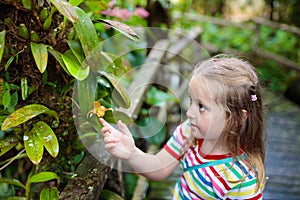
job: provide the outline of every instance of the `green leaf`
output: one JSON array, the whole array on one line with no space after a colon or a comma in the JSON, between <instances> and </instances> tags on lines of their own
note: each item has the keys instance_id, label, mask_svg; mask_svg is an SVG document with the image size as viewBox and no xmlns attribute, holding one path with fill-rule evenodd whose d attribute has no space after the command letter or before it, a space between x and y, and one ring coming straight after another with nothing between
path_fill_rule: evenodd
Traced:
<instances>
[{"instance_id":1,"label":"green leaf","mask_svg":"<svg viewBox=\"0 0 300 200\"><path fill-rule=\"evenodd\" d=\"M44 113L52 116L56 118L56 120L59 120L58 116L56 112L42 105L36 104L29 104L31 105L27 105L17 110L7 117L4 121L2 125L2 129L3 131L9 128L11 128L23 123L37 116Z\"/></svg>"},{"instance_id":2,"label":"green leaf","mask_svg":"<svg viewBox=\"0 0 300 200\"><path fill-rule=\"evenodd\" d=\"M33 128L37 135L39 137L46 149L49 153L51 156L55 158L58 154L59 150L59 146L57 138L55 134L49 125L42 121L40 121L36 123Z\"/></svg>"},{"instance_id":3,"label":"green leaf","mask_svg":"<svg viewBox=\"0 0 300 200\"><path fill-rule=\"evenodd\" d=\"M78 15L78 21L74 23L74 26L78 37L81 43L85 56L88 56L90 52L91 51L98 45L99 41L99 39L93 23L92 22L88 14L87 15L84 11L77 7L75 7L75 9Z\"/></svg>"},{"instance_id":4,"label":"green leaf","mask_svg":"<svg viewBox=\"0 0 300 200\"><path fill-rule=\"evenodd\" d=\"M34 175L30 177L28 181L30 182L28 183L33 183L44 182L54 179L60 180L59 179L59 177L55 174L57 173L51 172L41 172L39 173Z\"/></svg>"},{"instance_id":5,"label":"green leaf","mask_svg":"<svg viewBox=\"0 0 300 200\"><path fill-rule=\"evenodd\" d=\"M5 47L5 40L6 30L4 30L0 32L0 64L1 62L4 51Z\"/></svg>"},{"instance_id":6,"label":"green leaf","mask_svg":"<svg viewBox=\"0 0 300 200\"><path fill-rule=\"evenodd\" d=\"M79 5L84 1L86 0L69 0L69 3L74 6L78 6Z\"/></svg>"},{"instance_id":7,"label":"green leaf","mask_svg":"<svg viewBox=\"0 0 300 200\"><path fill-rule=\"evenodd\" d=\"M124 108L129 108L130 104L130 100L126 90L123 85L117 77L112 74L110 74L103 72L99 72L100 77L102 76L108 80L112 86L113 88L112 96L112 100L116 103L117 106L120 106Z\"/></svg>"},{"instance_id":8,"label":"green leaf","mask_svg":"<svg viewBox=\"0 0 300 200\"><path fill-rule=\"evenodd\" d=\"M7 137L3 138L5 139L0 140L0 156L1 156L7 152L11 149L18 143L18 139L14 136L9 136Z\"/></svg>"},{"instance_id":9,"label":"green leaf","mask_svg":"<svg viewBox=\"0 0 300 200\"><path fill-rule=\"evenodd\" d=\"M79 63L82 63L84 60L84 55L80 42L76 40L68 40L67 42L74 55L75 55Z\"/></svg>"},{"instance_id":10,"label":"green leaf","mask_svg":"<svg viewBox=\"0 0 300 200\"><path fill-rule=\"evenodd\" d=\"M59 195L57 187L52 187L50 188L45 188L41 191L40 196L40 200L57 200L59 197Z\"/></svg>"},{"instance_id":11,"label":"green leaf","mask_svg":"<svg viewBox=\"0 0 300 200\"><path fill-rule=\"evenodd\" d=\"M6 178L2 177L0 177L0 183L5 183L13 185L18 186L25 189L25 185L23 184L19 181L15 179Z\"/></svg>"},{"instance_id":12,"label":"green leaf","mask_svg":"<svg viewBox=\"0 0 300 200\"><path fill-rule=\"evenodd\" d=\"M63 15L73 23L77 21L78 20L78 16L73 6L68 2L64 0L50 0L51 3L55 5L55 6L62 15Z\"/></svg>"},{"instance_id":13,"label":"green leaf","mask_svg":"<svg viewBox=\"0 0 300 200\"><path fill-rule=\"evenodd\" d=\"M105 10L109 8L108 6L109 0L99 0L101 1L97 0L99 1L92 0L89 0L85 1L86 6L88 6L89 10L90 10L95 13L99 13L99 10Z\"/></svg>"},{"instance_id":14,"label":"green leaf","mask_svg":"<svg viewBox=\"0 0 300 200\"><path fill-rule=\"evenodd\" d=\"M39 164L42 158L43 154L44 147L42 142L38 136L34 128L30 131L26 131L24 134L23 138L24 142L24 146L27 154L29 158L35 165Z\"/></svg>"},{"instance_id":15,"label":"green leaf","mask_svg":"<svg viewBox=\"0 0 300 200\"><path fill-rule=\"evenodd\" d=\"M30 44L33 56L37 66L40 72L43 73L47 67L48 57L47 45L45 45L41 43L37 43L31 42Z\"/></svg>"},{"instance_id":16,"label":"green leaf","mask_svg":"<svg viewBox=\"0 0 300 200\"><path fill-rule=\"evenodd\" d=\"M5 65L5 70L6 72L8 68L13 61L15 57L16 56L11 56L8 60Z\"/></svg>"},{"instance_id":17,"label":"green leaf","mask_svg":"<svg viewBox=\"0 0 300 200\"><path fill-rule=\"evenodd\" d=\"M10 113L14 111L16 104L17 106L18 100L18 94L16 90L11 96L11 100L9 106L8 105L8 110Z\"/></svg>"},{"instance_id":18,"label":"green leaf","mask_svg":"<svg viewBox=\"0 0 300 200\"><path fill-rule=\"evenodd\" d=\"M28 96L28 90L27 77L25 77L21 79L21 88L22 100L25 100Z\"/></svg>"},{"instance_id":19,"label":"green leaf","mask_svg":"<svg viewBox=\"0 0 300 200\"><path fill-rule=\"evenodd\" d=\"M102 22L108 25L117 30L124 35L129 38L136 42L137 42L139 41L139 37L130 27L123 23L116 21L105 19L97 19L93 21Z\"/></svg>"},{"instance_id":20,"label":"green leaf","mask_svg":"<svg viewBox=\"0 0 300 200\"><path fill-rule=\"evenodd\" d=\"M159 90L155 87L151 87L149 91L147 92L146 99L146 103L150 105L163 106L166 102L171 101L178 101L178 100L175 96L163 91Z\"/></svg>"},{"instance_id":21,"label":"green leaf","mask_svg":"<svg viewBox=\"0 0 300 200\"><path fill-rule=\"evenodd\" d=\"M64 62L63 63L62 55L61 53L55 50L50 47L48 47L48 52L50 52L54 58L58 61L60 65L67 74L70 75L70 73L67 68Z\"/></svg>"},{"instance_id":22,"label":"green leaf","mask_svg":"<svg viewBox=\"0 0 300 200\"><path fill-rule=\"evenodd\" d=\"M167 134L167 132L164 126L161 122L154 118L147 117L142 120L141 119L140 126L137 128L139 129L139 133L141 133L143 137L144 138L151 144L160 145L165 141Z\"/></svg>"},{"instance_id":23,"label":"green leaf","mask_svg":"<svg viewBox=\"0 0 300 200\"><path fill-rule=\"evenodd\" d=\"M11 99L11 95L9 90L6 90L3 95L2 102L3 102L4 108L5 109L9 106Z\"/></svg>"},{"instance_id":24,"label":"green leaf","mask_svg":"<svg viewBox=\"0 0 300 200\"><path fill-rule=\"evenodd\" d=\"M76 57L71 50L67 50L62 56L62 58L68 70L72 76L78 80L82 80L86 79L89 73L89 67L82 69L79 62L78 61Z\"/></svg>"},{"instance_id":25,"label":"green leaf","mask_svg":"<svg viewBox=\"0 0 300 200\"><path fill-rule=\"evenodd\" d=\"M134 122L132 118L127 115L126 113L120 111L115 110L115 111L111 112L113 111L106 111L105 115L104 116L105 120L110 123L117 123L120 119L123 123L128 124L132 124Z\"/></svg>"},{"instance_id":26,"label":"green leaf","mask_svg":"<svg viewBox=\"0 0 300 200\"><path fill-rule=\"evenodd\" d=\"M109 190L104 189L104 191L103 189L100 195L100 199L107 200L113 200L111 199L116 200L124 200L123 198L116 193L113 192Z\"/></svg>"}]
</instances>

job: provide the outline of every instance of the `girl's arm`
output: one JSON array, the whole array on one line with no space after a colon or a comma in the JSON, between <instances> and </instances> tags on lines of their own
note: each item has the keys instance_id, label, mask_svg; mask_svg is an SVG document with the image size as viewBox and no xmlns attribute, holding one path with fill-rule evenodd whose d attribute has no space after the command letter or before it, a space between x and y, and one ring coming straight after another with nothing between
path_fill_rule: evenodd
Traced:
<instances>
[{"instance_id":1,"label":"girl's arm","mask_svg":"<svg viewBox=\"0 0 300 200\"><path fill-rule=\"evenodd\" d=\"M179 162L164 149L160 150L156 155L145 153L136 147L132 136L129 130L125 124L120 121L118 123L119 130L116 129L101 118L100 121L103 125L102 131L104 138L105 146L108 151L113 155L122 159L126 160L129 165L137 172L150 179L159 180L166 177L178 166Z\"/></svg>"}]
</instances>

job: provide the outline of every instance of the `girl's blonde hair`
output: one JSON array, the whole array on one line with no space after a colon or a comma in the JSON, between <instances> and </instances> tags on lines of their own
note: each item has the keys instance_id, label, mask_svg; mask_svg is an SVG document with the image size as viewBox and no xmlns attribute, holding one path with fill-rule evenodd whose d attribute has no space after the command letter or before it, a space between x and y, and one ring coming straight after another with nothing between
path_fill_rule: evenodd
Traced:
<instances>
[{"instance_id":1,"label":"girl's blonde hair","mask_svg":"<svg viewBox=\"0 0 300 200\"><path fill-rule=\"evenodd\" d=\"M235 158L241 154L241 149L247 156L245 161L249 168L257 174L257 187L263 187L265 180L265 174L264 165L265 153L263 133L264 133L264 125L262 104L260 91L259 80L252 65L248 61L225 55L218 55L198 64L194 71L194 75L200 76L205 82L217 104L225 109L227 122L220 139L224 142L223 144L230 149L232 155Z\"/></svg>"}]
</instances>

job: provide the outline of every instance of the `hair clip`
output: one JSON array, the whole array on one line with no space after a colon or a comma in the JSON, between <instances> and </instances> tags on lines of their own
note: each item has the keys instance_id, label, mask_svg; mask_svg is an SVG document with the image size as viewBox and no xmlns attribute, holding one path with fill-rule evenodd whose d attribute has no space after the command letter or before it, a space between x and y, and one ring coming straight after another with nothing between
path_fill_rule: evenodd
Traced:
<instances>
[{"instance_id":1,"label":"hair clip","mask_svg":"<svg viewBox=\"0 0 300 200\"><path fill-rule=\"evenodd\" d=\"M255 95L251 95L251 101L253 102L257 100L257 96Z\"/></svg>"}]
</instances>

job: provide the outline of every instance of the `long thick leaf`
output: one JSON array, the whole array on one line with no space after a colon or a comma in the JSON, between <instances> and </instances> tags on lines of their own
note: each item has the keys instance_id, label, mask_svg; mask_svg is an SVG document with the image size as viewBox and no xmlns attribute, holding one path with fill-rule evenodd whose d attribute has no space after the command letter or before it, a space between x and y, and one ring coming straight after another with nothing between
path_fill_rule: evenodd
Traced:
<instances>
[{"instance_id":1,"label":"long thick leaf","mask_svg":"<svg viewBox=\"0 0 300 200\"><path fill-rule=\"evenodd\" d=\"M80 81L86 79L89 73L89 67L82 69L79 62L78 62L76 57L71 50L67 50L62 56L62 58L68 70L73 77Z\"/></svg>"},{"instance_id":2,"label":"long thick leaf","mask_svg":"<svg viewBox=\"0 0 300 200\"><path fill-rule=\"evenodd\" d=\"M25 132L23 137L25 150L26 150L26 153L31 161L36 165L39 164L42 158L44 149L43 144L41 140L38 136L34 128L30 131Z\"/></svg>"},{"instance_id":3,"label":"long thick leaf","mask_svg":"<svg viewBox=\"0 0 300 200\"><path fill-rule=\"evenodd\" d=\"M30 177L28 181L30 182L28 183L33 183L44 182L54 179L60 180L59 179L59 177L55 174L57 173L51 172L41 172L39 173L34 175Z\"/></svg>"},{"instance_id":4,"label":"long thick leaf","mask_svg":"<svg viewBox=\"0 0 300 200\"><path fill-rule=\"evenodd\" d=\"M23 184L19 181L15 179L6 178L2 177L0 177L0 183L6 183L12 185L18 186L25 189L25 185Z\"/></svg>"},{"instance_id":5,"label":"long thick leaf","mask_svg":"<svg viewBox=\"0 0 300 200\"><path fill-rule=\"evenodd\" d=\"M31 42L30 44L32 53L37 66L40 72L42 73L46 70L48 59L48 55L47 46L41 43L37 43Z\"/></svg>"},{"instance_id":6,"label":"long thick leaf","mask_svg":"<svg viewBox=\"0 0 300 200\"><path fill-rule=\"evenodd\" d=\"M73 6L68 2L64 0L50 0L51 3L55 5L55 6L62 15L63 15L73 23L77 21L78 20L78 16Z\"/></svg>"},{"instance_id":7,"label":"long thick leaf","mask_svg":"<svg viewBox=\"0 0 300 200\"><path fill-rule=\"evenodd\" d=\"M46 149L49 153L51 156L55 158L58 154L59 150L59 146L57 138L51 127L46 124L45 122L41 121L40 121L36 123L33 128L37 135L39 137Z\"/></svg>"},{"instance_id":8,"label":"long thick leaf","mask_svg":"<svg viewBox=\"0 0 300 200\"><path fill-rule=\"evenodd\" d=\"M0 156L1 156L11 149L18 143L18 139L14 136L10 136L8 137L7 137L0 141Z\"/></svg>"},{"instance_id":9,"label":"long thick leaf","mask_svg":"<svg viewBox=\"0 0 300 200\"><path fill-rule=\"evenodd\" d=\"M48 53L49 51L51 55L58 61L60 65L67 74L70 75L70 73L67 69L64 62L63 63L62 55L61 53L48 46Z\"/></svg>"},{"instance_id":10,"label":"long thick leaf","mask_svg":"<svg viewBox=\"0 0 300 200\"><path fill-rule=\"evenodd\" d=\"M6 30L4 30L0 32L0 64L1 62L5 46L5 40Z\"/></svg>"},{"instance_id":11,"label":"long thick leaf","mask_svg":"<svg viewBox=\"0 0 300 200\"><path fill-rule=\"evenodd\" d=\"M102 76L106 78L111 84L113 88L112 98L113 100L117 105L118 106L120 106L124 108L129 108L130 104L130 99L125 88L124 88L122 84L118 78L112 74L105 73L103 72L99 72L100 77Z\"/></svg>"},{"instance_id":12,"label":"long thick leaf","mask_svg":"<svg viewBox=\"0 0 300 200\"><path fill-rule=\"evenodd\" d=\"M84 60L84 55L80 42L76 40L68 40L67 42L74 55L75 55L79 63L82 63Z\"/></svg>"},{"instance_id":13,"label":"long thick leaf","mask_svg":"<svg viewBox=\"0 0 300 200\"><path fill-rule=\"evenodd\" d=\"M40 200L57 200L59 197L59 193L57 187L53 187L51 188L45 188L41 191L40 196Z\"/></svg>"},{"instance_id":14,"label":"long thick leaf","mask_svg":"<svg viewBox=\"0 0 300 200\"><path fill-rule=\"evenodd\" d=\"M117 30L124 35L129 38L132 39L132 40L137 42L139 39L139 37L130 27L123 23L116 21L105 19L96 19L98 20L94 20L97 21L102 22L108 25Z\"/></svg>"},{"instance_id":15,"label":"long thick leaf","mask_svg":"<svg viewBox=\"0 0 300 200\"><path fill-rule=\"evenodd\" d=\"M37 116L37 115L44 114L42 113L48 114L56 118L56 120L59 120L58 116L56 112L42 105L36 104L29 104L31 105L27 105L17 110L7 117L4 121L2 125L2 130L6 130L9 128L11 128L19 125Z\"/></svg>"},{"instance_id":16,"label":"long thick leaf","mask_svg":"<svg viewBox=\"0 0 300 200\"><path fill-rule=\"evenodd\" d=\"M93 23L92 22L88 14L87 15L84 11L77 7L75 7L75 9L78 15L78 21L74 23L74 26L78 37L81 43L85 56L88 56L90 52L91 51L98 45L99 39Z\"/></svg>"}]
</instances>

